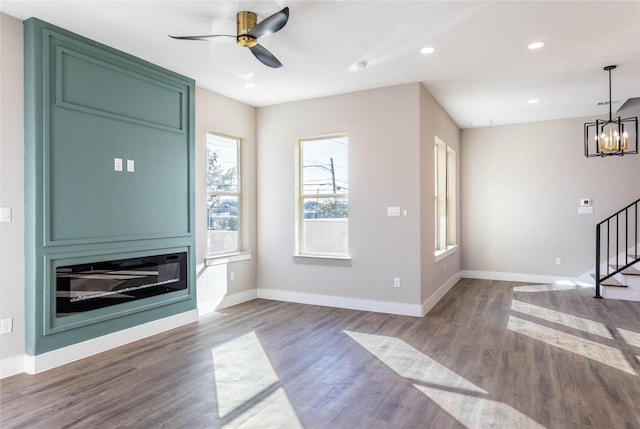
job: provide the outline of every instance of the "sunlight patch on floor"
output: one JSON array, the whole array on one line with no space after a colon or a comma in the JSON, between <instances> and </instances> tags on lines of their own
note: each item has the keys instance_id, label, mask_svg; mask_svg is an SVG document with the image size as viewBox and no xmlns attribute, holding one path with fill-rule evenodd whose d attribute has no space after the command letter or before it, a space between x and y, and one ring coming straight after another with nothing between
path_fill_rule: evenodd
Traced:
<instances>
[{"instance_id":1,"label":"sunlight patch on floor","mask_svg":"<svg viewBox=\"0 0 640 429\"><path fill-rule=\"evenodd\" d=\"M511 309L513 310L568 327L610 339L614 339L608 328L604 324L587 319L571 315L561 312L538 306L513 299Z\"/></svg>"},{"instance_id":2,"label":"sunlight patch on floor","mask_svg":"<svg viewBox=\"0 0 640 429\"><path fill-rule=\"evenodd\" d=\"M509 429L518 427L536 429L545 428L507 404L483 397L487 392L398 338L347 331L343 331L399 375L405 378L441 388L428 387L414 382L413 386L468 429L500 428Z\"/></svg>"},{"instance_id":3,"label":"sunlight patch on floor","mask_svg":"<svg viewBox=\"0 0 640 429\"><path fill-rule=\"evenodd\" d=\"M551 345L612 367L621 370L630 374L637 375L635 371L626 359L624 355L620 350L572 335L509 315L508 325L507 328L512 331L546 343Z\"/></svg>"},{"instance_id":4,"label":"sunlight patch on floor","mask_svg":"<svg viewBox=\"0 0 640 429\"><path fill-rule=\"evenodd\" d=\"M432 388L414 384L416 388L468 429L502 428L507 429L515 428L544 429L544 427L507 404L480 397Z\"/></svg>"},{"instance_id":5,"label":"sunlight patch on floor","mask_svg":"<svg viewBox=\"0 0 640 429\"><path fill-rule=\"evenodd\" d=\"M279 379L254 331L212 349L212 355L215 374L215 383L219 418L224 416L276 383Z\"/></svg>"},{"instance_id":6,"label":"sunlight patch on floor","mask_svg":"<svg viewBox=\"0 0 640 429\"><path fill-rule=\"evenodd\" d=\"M619 328L615 328L627 344L631 345L631 346L640 348L640 334L636 332L623 329Z\"/></svg>"},{"instance_id":7,"label":"sunlight patch on floor","mask_svg":"<svg viewBox=\"0 0 640 429\"><path fill-rule=\"evenodd\" d=\"M393 337L343 331L390 368L402 377L413 380L453 388L457 388L480 393L488 393L482 389L424 354L400 339Z\"/></svg>"},{"instance_id":8,"label":"sunlight patch on floor","mask_svg":"<svg viewBox=\"0 0 640 429\"><path fill-rule=\"evenodd\" d=\"M268 396L223 426L224 429L277 428L288 429L297 429L303 427L284 389L279 388Z\"/></svg>"}]
</instances>

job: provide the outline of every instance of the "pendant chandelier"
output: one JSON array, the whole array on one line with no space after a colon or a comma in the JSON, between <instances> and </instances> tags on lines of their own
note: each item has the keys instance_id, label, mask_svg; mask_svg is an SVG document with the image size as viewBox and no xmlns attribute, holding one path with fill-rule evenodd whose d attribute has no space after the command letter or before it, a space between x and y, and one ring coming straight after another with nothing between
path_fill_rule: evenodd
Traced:
<instances>
[{"instance_id":1,"label":"pendant chandelier","mask_svg":"<svg viewBox=\"0 0 640 429\"><path fill-rule=\"evenodd\" d=\"M609 116L608 120L602 119L598 119L594 122L584 123L584 148L586 157L607 156L630 154L638 154L638 118L634 117L623 119L621 117L613 118L612 113L611 80L611 71L616 69L616 65L610 65L603 68L609 73Z\"/></svg>"}]
</instances>

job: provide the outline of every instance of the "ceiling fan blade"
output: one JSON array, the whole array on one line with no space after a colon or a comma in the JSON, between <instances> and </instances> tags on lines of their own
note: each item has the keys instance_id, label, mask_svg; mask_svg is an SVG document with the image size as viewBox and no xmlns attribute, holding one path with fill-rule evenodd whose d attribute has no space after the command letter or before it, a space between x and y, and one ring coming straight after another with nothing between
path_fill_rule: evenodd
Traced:
<instances>
[{"instance_id":1,"label":"ceiling fan blade","mask_svg":"<svg viewBox=\"0 0 640 429\"><path fill-rule=\"evenodd\" d=\"M206 41L212 38L221 38L225 41L235 42L236 40L236 36L230 35L211 35L189 36L175 36L169 35L170 38L181 40L195 40Z\"/></svg>"},{"instance_id":2,"label":"ceiling fan blade","mask_svg":"<svg viewBox=\"0 0 640 429\"><path fill-rule=\"evenodd\" d=\"M284 27L288 20L289 16L289 8L285 7L280 11L266 18L262 21L249 30L248 34L257 38L274 33L278 31Z\"/></svg>"},{"instance_id":3,"label":"ceiling fan blade","mask_svg":"<svg viewBox=\"0 0 640 429\"><path fill-rule=\"evenodd\" d=\"M283 66L278 59L265 48L262 45L258 44L250 48L251 51L256 58L264 64L268 66L274 68L278 68Z\"/></svg>"}]
</instances>

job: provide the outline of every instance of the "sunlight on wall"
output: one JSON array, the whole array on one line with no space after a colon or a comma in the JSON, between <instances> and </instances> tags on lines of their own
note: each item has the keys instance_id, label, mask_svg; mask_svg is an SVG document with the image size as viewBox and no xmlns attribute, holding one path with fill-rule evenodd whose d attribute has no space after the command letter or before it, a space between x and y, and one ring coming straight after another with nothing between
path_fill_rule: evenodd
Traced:
<instances>
[{"instance_id":1,"label":"sunlight on wall","mask_svg":"<svg viewBox=\"0 0 640 429\"><path fill-rule=\"evenodd\" d=\"M607 346L550 328L509 315L508 329L514 332L525 335L548 344L599 362L630 374L637 375L635 371L630 365L621 351L612 347Z\"/></svg>"},{"instance_id":2,"label":"sunlight on wall","mask_svg":"<svg viewBox=\"0 0 640 429\"><path fill-rule=\"evenodd\" d=\"M399 375L405 378L442 388L429 387L419 384L412 385L468 429L482 429L490 427L507 428L521 427L535 429L544 429L536 421L526 416L507 404L483 397L487 392L414 348L400 339L392 337L344 331L363 347Z\"/></svg>"},{"instance_id":3,"label":"sunlight on wall","mask_svg":"<svg viewBox=\"0 0 640 429\"><path fill-rule=\"evenodd\" d=\"M610 339L614 339L611 333L604 324L587 319L574 316L561 312L530 304L516 300L512 300L511 310L516 311L571 328Z\"/></svg>"},{"instance_id":4,"label":"sunlight on wall","mask_svg":"<svg viewBox=\"0 0 640 429\"><path fill-rule=\"evenodd\" d=\"M251 332L243 336L234 339L211 350L213 361L218 412L220 419L228 416L232 419L222 427L228 428L280 427L295 428L302 427L297 415L286 394L282 388L276 388L279 379L255 332Z\"/></svg>"}]
</instances>

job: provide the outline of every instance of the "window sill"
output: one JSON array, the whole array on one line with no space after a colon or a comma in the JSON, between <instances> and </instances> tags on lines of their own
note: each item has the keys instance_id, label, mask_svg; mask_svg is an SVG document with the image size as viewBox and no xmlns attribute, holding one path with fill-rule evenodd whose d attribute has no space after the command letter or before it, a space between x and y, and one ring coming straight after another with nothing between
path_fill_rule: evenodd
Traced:
<instances>
[{"instance_id":1,"label":"window sill","mask_svg":"<svg viewBox=\"0 0 640 429\"><path fill-rule=\"evenodd\" d=\"M205 258L205 266L210 266L219 265L253 259L251 253L247 252L240 252L238 253L221 255L219 256L209 256Z\"/></svg>"},{"instance_id":2,"label":"window sill","mask_svg":"<svg viewBox=\"0 0 640 429\"><path fill-rule=\"evenodd\" d=\"M448 257L450 255L456 252L459 246L457 245L452 245L454 246L450 246L445 250L439 250L434 252L434 262L437 263Z\"/></svg>"},{"instance_id":3,"label":"window sill","mask_svg":"<svg viewBox=\"0 0 640 429\"><path fill-rule=\"evenodd\" d=\"M324 265L347 266L351 266L351 256L339 256L317 255L293 255L293 263L307 264Z\"/></svg>"}]
</instances>

